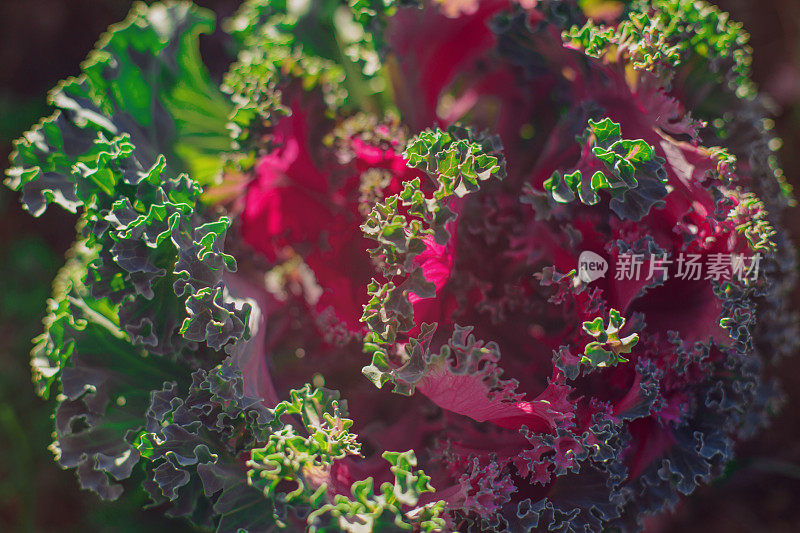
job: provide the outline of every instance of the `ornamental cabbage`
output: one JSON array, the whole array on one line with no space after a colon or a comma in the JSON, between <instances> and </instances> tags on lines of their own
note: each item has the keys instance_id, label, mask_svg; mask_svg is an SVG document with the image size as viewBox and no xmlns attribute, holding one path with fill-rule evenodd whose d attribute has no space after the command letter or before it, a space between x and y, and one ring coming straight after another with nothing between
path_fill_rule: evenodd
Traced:
<instances>
[{"instance_id":1,"label":"ornamental cabbage","mask_svg":"<svg viewBox=\"0 0 800 533\"><path fill-rule=\"evenodd\" d=\"M40 396L57 395L54 452L61 466L75 469L82 487L114 500L134 473L166 513L218 531L566 531L633 530L723 472L737 441L762 429L782 401L778 385L765 377L766 365L798 348L797 319L786 298L795 281L795 258L780 219L794 200L774 154L779 144L750 75L750 51L743 28L703 0L635 0L629 4L568 0L330 0L297 2L249 0L223 25L236 58L219 84L203 65L198 38L214 29L214 14L188 3L136 4L127 20L112 27L82 65L82 75L64 81L49 94L56 111L17 141L7 181L34 217L54 204L78 215L77 237L55 282L43 330L32 350L33 379Z\"/></svg>"}]
</instances>

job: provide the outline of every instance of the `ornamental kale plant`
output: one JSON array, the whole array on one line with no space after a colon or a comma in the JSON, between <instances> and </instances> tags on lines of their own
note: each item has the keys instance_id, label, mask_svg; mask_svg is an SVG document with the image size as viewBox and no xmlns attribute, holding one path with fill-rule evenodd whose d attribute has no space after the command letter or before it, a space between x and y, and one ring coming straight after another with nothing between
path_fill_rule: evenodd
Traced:
<instances>
[{"instance_id":1,"label":"ornamental kale plant","mask_svg":"<svg viewBox=\"0 0 800 533\"><path fill-rule=\"evenodd\" d=\"M202 528L224 531L566 531L633 530L723 472L737 440L755 434L779 406L781 394L764 367L797 348L797 320L786 299L795 279L795 254L780 224L783 211L794 202L775 155L780 143L749 75L751 56L743 28L703 0L636 0L628 3L567 0L349 0L295 1L248 0L224 23L232 62L220 85L211 79L199 50L200 35L214 29L213 14L187 3L137 4L126 21L111 27L81 67L81 75L64 81L49 94L56 111L17 141L7 181L34 217L55 204L78 215L77 237L55 282L43 329L32 350L33 379L40 396L56 396L54 455L63 467L75 469L81 485L106 499L119 498L134 473L157 506Z\"/></svg>"}]
</instances>

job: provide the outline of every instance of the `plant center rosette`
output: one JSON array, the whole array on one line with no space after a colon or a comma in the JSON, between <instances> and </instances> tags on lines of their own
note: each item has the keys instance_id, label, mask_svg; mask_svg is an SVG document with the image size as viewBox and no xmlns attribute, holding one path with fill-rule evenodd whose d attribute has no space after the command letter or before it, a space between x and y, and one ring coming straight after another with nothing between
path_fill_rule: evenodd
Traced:
<instances>
[{"instance_id":1,"label":"plant center rosette","mask_svg":"<svg viewBox=\"0 0 800 533\"><path fill-rule=\"evenodd\" d=\"M766 364L796 349L797 323L785 299L794 282L794 257L779 220L793 199L774 155L779 145L751 80L746 33L710 4L694 1L579 2L571 0L394 2L271 2L250 0L224 25L238 54L219 89L203 69L197 35L212 28L210 14L187 4L141 5L101 41L77 78L65 81L50 96L58 111L19 140L8 182L35 216L54 203L79 214L78 238L56 283L44 331L33 351L34 380L41 394L59 391L54 449L62 466L76 468L82 485L113 500L136 471L151 499L199 526L225 531L430 531L635 530L723 471L738 440L760 430L781 401L777 385L764 377Z\"/></svg>"}]
</instances>

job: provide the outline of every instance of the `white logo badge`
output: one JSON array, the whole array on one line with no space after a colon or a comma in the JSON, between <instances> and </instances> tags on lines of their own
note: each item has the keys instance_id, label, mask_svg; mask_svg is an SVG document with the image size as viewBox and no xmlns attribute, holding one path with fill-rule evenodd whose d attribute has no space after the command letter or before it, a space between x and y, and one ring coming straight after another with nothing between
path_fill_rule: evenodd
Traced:
<instances>
[{"instance_id":1,"label":"white logo badge","mask_svg":"<svg viewBox=\"0 0 800 533\"><path fill-rule=\"evenodd\" d=\"M609 267L607 261L599 255L590 251L584 251L579 255L578 270L578 278L585 283L589 283L605 276Z\"/></svg>"}]
</instances>

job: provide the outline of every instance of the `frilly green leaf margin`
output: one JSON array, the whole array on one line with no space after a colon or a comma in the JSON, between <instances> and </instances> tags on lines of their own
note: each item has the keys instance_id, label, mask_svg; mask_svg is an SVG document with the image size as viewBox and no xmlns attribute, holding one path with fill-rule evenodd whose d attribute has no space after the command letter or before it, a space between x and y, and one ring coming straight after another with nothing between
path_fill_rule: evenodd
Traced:
<instances>
[{"instance_id":1,"label":"frilly green leaf margin","mask_svg":"<svg viewBox=\"0 0 800 533\"><path fill-rule=\"evenodd\" d=\"M426 533L442 531L445 525L444 515L445 501L439 501L416 508L422 493L434 491L429 482L431 478L420 471L413 470L417 465L417 460L413 451L405 452L383 452L382 457L391 464L394 483L384 482L376 493L372 477L357 482L351 487L352 498L340 494L335 496L332 502L321 507L309 515L310 533L344 531L353 533L368 531L376 533L398 531L418 531ZM403 505L415 508L410 512L403 512ZM325 526L321 519L329 520L329 524Z\"/></svg>"},{"instance_id":2,"label":"frilly green leaf margin","mask_svg":"<svg viewBox=\"0 0 800 533\"><path fill-rule=\"evenodd\" d=\"M155 477L144 486L157 504L167 504L171 515L188 517L195 523L225 533L245 530L252 533L279 529L294 531L441 531L443 502L416 507L422 493L432 491L425 473L413 470L417 462L412 452L384 454L395 477L395 483L384 483L378 493L373 492L373 478L354 482L350 496L329 493L328 481L335 461L359 454L360 446L349 430L353 422L346 418L346 403L339 400L338 392L306 386L290 392L290 398L269 409L259 400L245 395L241 376L228 360L210 371L197 370L186 395L171 383L155 394L148 414L148 427L135 440L137 450L153 464Z\"/></svg>"},{"instance_id":3,"label":"frilly green leaf margin","mask_svg":"<svg viewBox=\"0 0 800 533\"><path fill-rule=\"evenodd\" d=\"M427 248L426 239L442 246L447 245L450 235L448 225L457 218L451 207L455 201L478 190L489 179L503 179L506 175L505 162L499 138L475 133L460 126L452 126L447 130L426 130L410 140L403 155L408 159L408 166L425 171L432 182L423 185L419 178L406 182L402 192L376 204L361 227L364 236L377 242L377 247L370 250L370 254L388 281L383 283L373 279L368 287L369 299L361 319L369 329L362 347L372 362L361 370L378 388L389 382L395 383L395 391L408 394L414 391L413 383L424 375L427 364L418 357L398 363L390 360L387 347L395 343L398 332L406 332L414 328L413 307L409 300L409 292L423 298L435 297L435 287L425 278L421 267L413 260ZM423 351L426 332L433 332L435 325L422 324L422 337L413 345ZM434 189L432 194L424 192L426 187ZM406 207L405 215L400 213L400 206ZM399 285L394 282L401 277Z\"/></svg>"},{"instance_id":4,"label":"frilly green leaf margin","mask_svg":"<svg viewBox=\"0 0 800 533\"><path fill-rule=\"evenodd\" d=\"M611 62L619 62L625 58L634 69L648 71L668 81L672 78L677 67L690 63L713 75L734 90L739 97L752 98L757 90L749 78L753 52L748 45L749 37L740 23L731 21L727 13L721 11L715 6L702 0L635 0L630 6L627 17L614 27L595 24L591 19L582 26L574 26L563 32L562 38L568 46L579 50L593 58L609 57Z\"/></svg>"},{"instance_id":5,"label":"frilly green leaf margin","mask_svg":"<svg viewBox=\"0 0 800 533\"><path fill-rule=\"evenodd\" d=\"M151 391L161 389L166 381L182 383L200 363L219 360L221 350L231 352L249 337L247 324L250 307L230 299L222 281L225 270L236 270L235 260L222 250L229 221L225 217L210 221L199 214L197 202L201 189L196 181L178 172L203 160L204 153L216 159L230 145L223 128L231 107L209 82L198 53L198 34L213 29L213 15L188 3L136 4L125 22L112 27L82 66L83 74L60 84L49 97L58 110L17 141L6 183L22 193L23 206L38 217L52 202L71 212L80 211L79 240L56 283L43 335L38 338L31 358L38 393L47 398L54 384L60 383L53 450L63 467L76 468L82 485L108 499L118 498L122 488L112 481L128 478L140 455L130 443L142 426ZM205 166L208 179L217 171Z\"/></svg>"},{"instance_id":6,"label":"frilly green leaf margin","mask_svg":"<svg viewBox=\"0 0 800 533\"><path fill-rule=\"evenodd\" d=\"M373 2L329 0L300 3L281 0L246 0L224 26L241 48L236 60L224 78L223 90L231 96L234 106L228 126L234 144L233 163L246 170L254 164L256 153L264 147L264 134L277 119L289 113L287 92L291 93L298 87L305 91L319 90L330 112L345 105L353 108L378 110L390 104L390 84L384 79L379 56L380 34L372 31L379 26L379 15L391 9L392 1L385 6L374 6Z\"/></svg>"},{"instance_id":7,"label":"frilly green leaf margin","mask_svg":"<svg viewBox=\"0 0 800 533\"><path fill-rule=\"evenodd\" d=\"M620 338L620 332L625 326L626 320L615 308L609 311L608 326L604 325L602 317L598 317L591 321L583 322L582 327L584 333L596 339L587 344L581 359L581 364L588 365L593 369L611 366L629 361L622 355L630 353L633 347L638 343L639 337L636 333Z\"/></svg>"},{"instance_id":8,"label":"frilly green leaf margin","mask_svg":"<svg viewBox=\"0 0 800 533\"><path fill-rule=\"evenodd\" d=\"M231 143L224 132L231 105L209 79L199 54L199 34L211 31L214 25L213 13L186 3L171 2L148 7L142 3L135 4L126 20L111 27L82 65L82 76L63 81L49 95L50 103L57 108L56 113L40 123L16 142L7 185L22 191L26 209L38 217L53 200L74 213L79 204L72 187L78 176L74 168L99 134L111 139L127 133L137 148L137 157L144 168L151 166L164 154L171 172L190 171L196 181L204 184L212 182L220 170L219 153L228 149Z\"/></svg>"},{"instance_id":9,"label":"frilly green leaf margin","mask_svg":"<svg viewBox=\"0 0 800 533\"><path fill-rule=\"evenodd\" d=\"M207 112L221 95L207 82L197 49L199 32L213 28L211 13L182 2L148 6L137 4L126 21L111 28L83 65L83 76L62 82L51 94L51 102L60 109L16 142L7 184L22 192L22 204L37 217L53 202L72 212L82 208L81 229L96 257L86 266L85 283L93 299L109 301L121 329L134 345L147 346L153 353L176 355L200 341L215 350L231 346L246 335L247 307L237 311L224 297L222 272L235 269L235 260L221 250L228 221L224 218L207 223L195 211L201 188L186 175L171 177L183 164L177 153L198 145L172 142L177 138L192 138L189 119L170 115L170 108ZM40 382L40 392L47 394L48 383ZM229 105L219 105L226 117Z\"/></svg>"},{"instance_id":10,"label":"frilly green leaf margin","mask_svg":"<svg viewBox=\"0 0 800 533\"><path fill-rule=\"evenodd\" d=\"M328 494L325 479L335 461L360 453L338 393L303 387L272 409L246 392L237 356L248 336L249 305L232 299L223 282L223 273L237 269L235 259L223 251L228 218L209 219L199 211L200 184L178 170L184 169L183 155L196 162L206 148L220 162L230 140L196 143L190 126L200 124L217 92L201 88L205 75L197 53L197 32L212 28L208 13L187 4L137 5L126 22L112 28L85 64L83 76L61 84L50 97L59 110L18 141L8 184L22 192L24 206L38 216L52 203L79 214L79 238L55 283L44 332L36 341L32 361L37 389L45 397L59 384L54 453L62 466L76 469L82 486L109 500L121 496L123 481L138 467L145 472L144 486L156 504L166 505L169 515L186 517L197 525L227 532L306 528L310 530L437 531L443 528L443 501L417 507L420 494L433 490L425 473L417 470L413 452L384 454L396 479L374 491L372 478L354 482L350 496ZM219 117L228 117L230 105L220 106L208 127L221 132ZM220 360L222 350L232 355L209 371L197 367Z\"/></svg>"},{"instance_id":11,"label":"frilly green leaf margin","mask_svg":"<svg viewBox=\"0 0 800 533\"><path fill-rule=\"evenodd\" d=\"M591 147L591 153L606 167L606 172L598 170L590 175L579 170L563 175L557 171L542 185L556 203L572 203L576 197L585 205L596 205L600 199L598 191L605 190L612 196L608 206L622 219L639 220L648 214L651 208L663 206L663 198L669 193L668 180L663 159L656 155L654 149L643 140L628 140L622 138L620 125L607 118L597 122L590 119L582 140Z\"/></svg>"}]
</instances>

